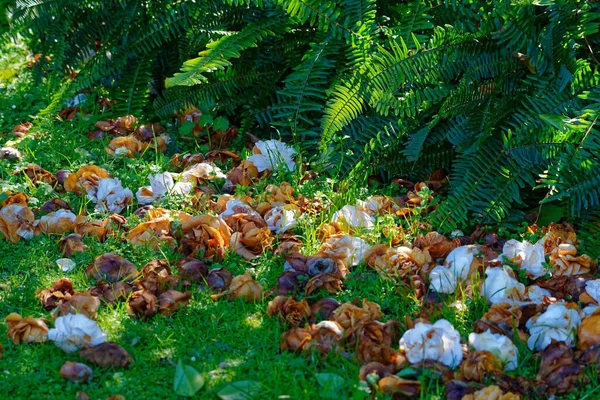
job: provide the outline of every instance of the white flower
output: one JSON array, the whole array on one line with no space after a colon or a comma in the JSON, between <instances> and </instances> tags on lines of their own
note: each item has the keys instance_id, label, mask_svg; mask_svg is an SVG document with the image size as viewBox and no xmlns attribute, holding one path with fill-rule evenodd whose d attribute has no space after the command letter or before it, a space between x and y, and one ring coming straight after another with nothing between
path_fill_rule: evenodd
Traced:
<instances>
[{"instance_id":1,"label":"white flower","mask_svg":"<svg viewBox=\"0 0 600 400\"><path fill-rule=\"evenodd\" d=\"M581 323L581 319L577 310L571 309L562 304L551 304L545 312L538 316L534 316L527 321L526 325L529 329L530 335L527 342L528 346L531 350L544 350L553 340L565 342L568 346L573 347L575 338L575 332Z\"/></svg>"},{"instance_id":2,"label":"white flower","mask_svg":"<svg viewBox=\"0 0 600 400\"><path fill-rule=\"evenodd\" d=\"M68 353L72 353L87 346L95 346L106 342L106 336L94 321L81 314L69 314L57 318L55 322L55 328L49 330L48 335L48 339L54 341L56 345Z\"/></svg>"},{"instance_id":3,"label":"white flower","mask_svg":"<svg viewBox=\"0 0 600 400\"><path fill-rule=\"evenodd\" d=\"M199 180L225 179L226 175L222 171L221 169L210 164L205 162L195 164L189 167L181 174L182 178L182 181L190 182L194 182L197 180Z\"/></svg>"},{"instance_id":4,"label":"white flower","mask_svg":"<svg viewBox=\"0 0 600 400\"><path fill-rule=\"evenodd\" d=\"M296 227L297 223L294 210L286 209L281 206L273 208L266 213L264 219L268 226L270 230L278 234L283 233L287 231Z\"/></svg>"},{"instance_id":5,"label":"white flower","mask_svg":"<svg viewBox=\"0 0 600 400\"><path fill-rule=\"evenodd\" d=\"M526 288L525 295L532 303L537 304L542 304L544 301L544 297L552 297L552 294L546 289L540 287L536 285L531 285ZM528 301L523 303L529 303Z\"/></svg>"},{"instance_id":6,"label":"white flower","mask_svg":"<svg viewBox=\"0 0 600 400\"><path fill-rule=\"evenodd\" d=\"M341 260L348 266L356 266L362 261L365 255L371 248L363 239L347 235L336 237L331 237L326 240L319 251Z\"/></svg>"},{"instance_id":7,"label":"white flower","mask_svg":"<svg viewBox=\"0 0 600 400\"><path fill-rule=\"evenodd\" d=\"M95 211L103 213L120 213L125 208L127 204L130 204L133 198L133 194L131 190L127 188L123 188L119 179L115 178L104 178L99 180L96 195L92 199L96 204Z\"/></svg>"},{"instance_id":8,"label":"white flower","mask_svg":"<svg viewBox=\"0 0 600 400\"><path fill-rule=\"evenodd\" d=\"M249 205L242 201L238 199L231 199L226 204L226 210L218 216L222 219L224 219L230 216L237 214L242 214L257 215L259 216L260 214L254 210Z\"/></svg>"},{"instance_id":9,"label":"white flower","mask_svg":"<svg viewBox=\"0 0 600 400\"><path fill-rule=\"evenodd\" d=\"M64 272L69 272L73 270L76 265L76 262L68 258L63 258L56 260L56 263L60 269Z\"/></svg>"},{"instance_id":10,"label":"white flower","mask_svg":"<svg viewBox=\"0 0 600 400\"><path fill-rule=\"evenodd\" d=\"M255 144L255 148L259 150L261 154L254 154L248 158L256 167L259 172L267 170L278 170L280 166L285 164L289 171L294 171L296 166L293 157L296 153L294 149L290 147L278 140L270 140L266 141L260 141Z\"/></svg>"},{"instance_id":11,"label":"white flower","mask_svg":"<svg viewBox=\"0 0 600 400\"><path fill-rule=\"evenodd\" d=\"M129 151L126 147L122 146L115 149L115 155L118 156L126 156L129 152Z\"/></svg>"},{"instance_id":12,"label":"white flower","mask_svg":"<svg viewBox=\"0 0 600 400\"><path fill-rule=\"evenodd\" d=\"M465 236L463 232L463 231L456 229L452 231L449 236L450 239L454 239L460 237Z\"/></svg>"},{"instance_id":13,"label":"white flower","mask_svg":"<svg viewBox=\"0 0 600 400\"><path fill-rule=\"evenodd\" d=\"M335 222L342 222L347 224L353 228L361 227L369 229L373 228L374 224L375 218L370 215L365 211L361 210L354 206L350 205L347 205L333 214L332 221Z\"/></svg>"},{"instance_id":14,"label":"white flower","mask_svg":"<svg viewBox=\"0 0 600 400\"><path fill-rule=\"evenodd\" d=\"M517 264L521 270L525 270L530 278L536 279L546 274L547 270L542 263L545 261L543 239L539 240L535 245L526 241L520 242L514 239L511 239L505 243L502 254L505 258Z\"/></svg>"},{"instance_id":15,"label":"white flower","mask_svg":"<svg viewBox=\"0 0 600 400\"><path fill-rule=\"evenodd\" d=\"M417 323L414 328L405 332L400 341L400 349L404 351L410 363L417 363L427 359L439 361L452 368L458 366L462 360L463 355L460 340L460 333L446 320L442 319L432 324Z\"/></svg>"},{"instance_id":16,"label":"white flower","mask_svg":"<svg viewBox=\"0 0 600 400\"><path fill-rule=\"evenodd\" d=\"M461 246L454 249L448 254L444 263L444 266L452 271L456 277L464 281L468 279L472 264L476 264L475 255L479 250L478 246L470 245L465 246Z\"/></svg>"},{"instance_id":17,"label":"white flower","mask_svg":"<svg viewBox=\"0 0 600 400\"><path fill-rule=\"evenodd\" d=\"M487 268L485 272L487 277L483 283L482 292L491 304L498 304L504 302L513 303L517 301L520 301L524 294L525 286L509 274L510 267L504 265L503 267Z\"/></svg>"},{"instance_id":18,"label":"white flower","mask_svg":"<svg viewBox=\"0 0 600 400\"><path fill-rule=\"evenodd\" d=\"M583 319L595 313L600 307L592 304L590 304L583 308L579 313L580 317Z\"/></svg>"},{"instance_id":19,"label":"white flower","mask_svg":"<svg viewBox=\"0 0 600 400\"><path fill-rule=\"evenodd\" d=\"M600 279L595 279L597 280L591 280L586 282L586 287L585 289L589 296L593 298L596 302L600 303Z\"/></svg>"},{"instance_id":20,"label":"white flower","mask_svg":"<svg viewBox=\"0 0 600 400\"><path fill-rule=\"evenodd\" d=\"M141 187L136 194L136 196L138 203L143 205L151 203L156 200L161 199L168 193L171 193L179 195L185 195L191 192L193 185L189 182L175 182L171 173L167 172L154 175L149 175L148 178L150 182L150 186Z\"/></svg>"},{"instance_id":21,"label":"white flower","mask_svg":"<svg viewBox=\"0 0 600 400\"><path fill-rule=\"evenodd\" d=\"M518 365L518 350L512 341L504 335L491 333L488 329L486 331L480 334L474 333L469 334L469 345L478 351L487 351L493 354L500 361L505 365L505 369L508 371L516 369Z\"/></svg>"},{"instance_id":22,"label":"white flower","mask_svg":"<svg viewBox=\"0 0 600 400\"><path fill-rule=\"evenodd\" d=\"M429 275L430 283L430 288L434 291L440 293L446 293L450 294L455 292L457 285L457 278L452 270L444 267L445 266L438 265L431 270Z\"/></svg>"}]
</instances>

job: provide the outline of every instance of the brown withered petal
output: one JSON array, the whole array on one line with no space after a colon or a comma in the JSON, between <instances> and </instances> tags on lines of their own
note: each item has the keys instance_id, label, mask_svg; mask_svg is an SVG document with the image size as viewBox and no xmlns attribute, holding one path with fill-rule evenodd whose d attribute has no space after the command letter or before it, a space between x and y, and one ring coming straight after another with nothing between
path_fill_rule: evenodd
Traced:
<instances>
[{"instance_id":1,"label":"brown withered petal","mask_svg":"<svg viewBox=\"0 0 600 400\"><path fill-rule=\"evenodd\" d=\"M63 169L56 171L56 176L58 184L63 186L68 177L72 174L71 171Z\"/></svg>"},{"instance_id":2,"label":"brown withered petal","mask_svg":"<svg viewBox=\"0 0 600 400\"><path fill-rule=\"evenodd\" d=\"M457 380L452 380L445 385L444 392L446 400L462 400L464 396L474 393L478 388L473 387L473 383L468 383L463 381Z\"/></svg>"},{"instance_id":3,"label":"brown withered petal","mask_svg":"<svg viewBox=\"0 0 600 400\"><path fill-rule=\"evenodd\" d=\"M29 195L28 197L25 193L19 192L15 192L17 193L11 193L7 194L8 197L3 201L0 204L1 208L11 204L17 204L23 206L27 206L29 201Z\"/></svg>"},{"instance_id":4,"label":"brown withered petal","mask_svg":"<svg viewBox=\"0 0 600 400\"><path fill-rule=\"evenodd\" d=\"M334 311L342 304L333 298L324 298L311 305L311 311L314 317L318 320L332 320L334 317Z\"/></svg>"},{"instance_id":5,"label":"brown withered petal","mask_svg":"<svg viewBox=\"0 0 600 400\"><path fill-rule=\"evenodd\" d=\"M19 314L11 313L5 318L5 322L8 324L7 335L13 342L15 344L21 344L38 342L45 342L47 339L48 328L44 321L38 318L28 317L23 318Z\"/></svg>"},{"instance_id":6,"label":"brown withered petal","mask_svg":"<svg viewBox=\"0 0 600 400\"><path fill-rule=\"evenodd\" d=\"M184 286L188 286L194 283L203 283L208 274L208 268L206 264L201 261L197 259L191 258L182 258L177 261L177 267Z\"/></svg>"},{"instance_id":7,"label":"brown withered petal","mask_svg":"<svg viewBox=\"0 0 600 400\"><path fill-rule=\"evenodd\" d=\"M183 293L175 290L168 290L160 295L158 298L158 312L163 315L170 316L181 308L187 305L192 295L192 293L188 291Z\"/></svg>"},{"instance_id":8,"label":"brown withered petal","mask_svg":"<svg viewBox=\"0 0 600 400\"><path fill-rule=\"evenodd\" d=\"M17 125L13 127L13 134L18 137L21 138L25 136L33 125L31 122L27 121L27 122L20 124Z\"/></svg>"},{"instance_id":9,"label":"brown withered petal","mask_svg":"<svg viewBox=\"0 0 600 400\"><path fill-rule=\"evenodd\" d=\"M20 172L25 174L34 184L43 183L53 186L57 181L56 177L52 173L48 171L36 164L29 164L26 168L21 171Z\"/></svg>"},{"instance_id":10,"label":"brown withered petal","mask_svg":"<svg viewBox=\"0 0 600 400\"><path fill-rule=\"evenodd\" d=\"M138 127L133 133L135 137L142 141L146 142L160 135L165 130L163 126L155 123L156 124L143 124Z\"/></svg>"},{"instance_id":11,"label":"brown withered petal","mask_svg":"<svg viewBox=\"0 0 600 400\"><path fill-rule=\"evenodd\" d=\"M279 235L279 244L274 251L274 255L277 257L287 257L287 256L298 252L303 243L300 239L293 235L286 235L287 232Z\"/></svg>"},{"instance_id":12,"label":"brown withered petal","mask_svg":"<svg viewBox=\"0 0 600 400\"><path fill-rule=\"evenodd\" d=\"M60 375L64 378L76 383L84 383L88 382L93 372L91 368L84 364L80 363L67 361L60 369Z\"/></svg>"},{"instance_id":13,"label":"brown withered petal","mask_svg":"<svg viewBox=\"0 0 600 400\"><path fill-rule=\"evenodd\" d=\"M308 275L308 268L306 262L308 257L305 256L300 253L294 253L285 258L285 263L284 268L286 271L290 271L303 274Z\"/></svg>"},{"instance_id":14,"label":"brown withered petal","mask_svg":"<svg viewBox=\"0 0 600 400\"><path fill-rule=\"evenodd\" d=\"M547 388L548 393L564 393L572 389L574 383L579 377L585 366L575 363L573 350L563 342L554 342L540 353L540 362L538 372L536 378L536 386Z\"/></svg>"},{"instance_id":15,"label":"brown withered petal","mask_svg":"<svg viewBox=\"0 0 600 400\"><path fill-rule=\"evenodd\" d=\"M424 251L428 250L432 258L441 258L447 256L450 251L454 248L457 247L455 242L450 240L444 236L435 231L427 233L424 237L423 235L418 235L414 241L412 245Z\"/></svg>"},{"instance_id":16,"label":"brown withered petal","mask_svg":"<svg viewBox=\"0 0 600 400\"><path fill-rule=\"evenodd\" d=\"M340 349L339 343L343 338L343 329L335 321L325 321L311 327L309 332L311 336L311 340L303 346L303 350L316 350L323 354L327 354L332 351Z\"/></svg>"},{"instance_id":17,"label":"brown withered petal","mask_svg":"<svg viewBox=\"0 0 600 400\"><path fill-rule=\"evenodd\" d=\"M290 330L284 333L282 338L280 342L280 347L282 351L287 351L285 350L294 351L303 350L306 345L311 341L312 337L310 333L306 329L295 327Z\"/></svg>"},{"instance_id":18,"label":"brown withered petal","mask_svg":"<svg viewBox=\"0 0 600 400\"><path fill-rule=\"evenodd\" d=\"M317 275L310 279L306 284L305 289L305 293L307 296L311 294L317 290L321 289L325 290L331 294L335 294L342 289L342 280L338 276L325 273Z\"/></svg>"},{"instance_id":19,"label":"brown withered petal","mask_svg":"<svg viewBox=\"0 0 600 400\"><path fill-rule=\"evenodd\" d=\"M224 291L228 289L231 283L233 278L233 274L228 270L224 268L216 268L210 270L206 278L207 285L215 292L220 292Z\"/></svg>"},{"instance_id":20,"label":"brown withered petal","mask_svg":"<svg viewBox=\"0 0 600 400\"><path fill-rule=\"evenodd\" d=\"M399 394L407 397L408 398L417 398L420 396L421 386L421 381L407 380L399 377L395 375L389 375L384 377L380 380L378 384L380 390L384 393L391 395Z\"/></svg>"},{"instance_id":21,"label":"brown withered petal","mask_svg":"<svg viewBox=\"0 0 600 400\"><path fill-rule=\"evenodd\" d=\"M112 283L120 281L131 281L137 276L138 271L134 264L122 257L112 253L106 253L96 258L94 262L86 270L87 275L97 280L103 280Z\"/></svg>"},{"instance_id":22,"label":"brown withered petal","mask_svg":"<svg viewBox=\"0 0 600 400\"><path fill-rule=\"evenodd\" d=\"M145 319L153 317L158 311L158 297L151 293L146 290L140 290L133 293L129 299L127 306L127 309L130 315L135 316L141 319Z\"/></svg>"},{"instance_id":23,"label":"brown withered petal","mask_svg":"<svg viewBox=\"0 0 600 400\"><path fill-rule=\"evenodd\" d=\"M591 347L595 345L600 344L600 312L596 311L595 313L583 319L581 324L578 328L578 342L577 347L581 350L586 350Z\"/></svg>"},{"instance_id":24,"label":"brown withered petal","mask_svg":"<svg viewBox=\"0 0 600 400\"><path fill-rule=\"evenodd\" d=\"M585 287L588 280L597 279L589 274L583 274L581 275L555 276L550 279L543 281L539 280L535 283L542 288L549 290L553 297L557 298L559 300L579 301L579 296L585 293Z\"/></svg>"},{"instance_id":25,"label":"brown withered petal","mask_svg":"<svg viewBox=\"0 0 600 400\"><path fill-rule=\"evenodd\" d=\"M484 388L480 390L476 391L472 394L468 394L463 397L462 400L521 400L521 396L520 396L511 392L503 393L499 386L492 385Z\"/></svg>"},{"instance_id":26,"label":"brown withered petal","mask_svg":"<svg viewBox=\"0 0 600 400\"><path fill-rule=\"evenodd\" d=\"M54 308L64 299L68 299L75 293L74 291L72 282L68 278L63 278L58 280L53 283L53 288L49 289L45 289L41 291L38 295L41 304L44 309L49 310Z\"/></svg>"},{"instance_id":27,"label":"brown withered petal","mask_svg":"<svg viewBox=\"0 0 600 400\"><path fill-rule=\"evenodd\" d=\"M125 301L133 291L133 287L125 282L117 282L113 284L108 283L103 281L98 281L96 285L89 290L90 294L102 299L109 304L113 304L117 301Z\"/></svg>"},{"instance_id":28,"label":"brown withered petal","mask_svg":"<svg viewBox=\"0 0 600 400\"><path fill-rule=\"evenodd\" d=\"M50 200L49 200L42 205L39 210L40 212L44 213L48 213L57 211L61 209L70 210L72 210L68 203L63 200L59 198L54 198Z\"/></svg>"},{"instance_id":29,"label":"brown withered petal","mask_svg":"<svg viewBox=\"0 0 600 400\"><path fill-rule=\"evenodd\" d=\"M391 365L385 365L379 362L370 362L360 367L359 375L359 379L363 381L367 381L367 376L372 374L377 375L380 379L394 373L394 367Z\"/></svg>"},{"instance_id":30,"label":"brown withered petal","mask_svg":"<svg viewBox=\"0 0 600 400\"><path fill-rule=\"evenodd\" d=\"M297 326L306 321L311 316L311 309L306 300L297 301L292 297L278 296L270 302L267 309L267 314L270 316L278 315L280 317L292 326Z\"/></svg>"},{"instance_id":31,"label":"brown withered petal","mask_svg":"<svg viewBox=\"0 0 600 400\"><path fill-rule=\"evenodd\" d=\"M309 276L313 277L322 274L327 274L334 275L341 279L345 277L348 271L343 261L329 256L323 253L316 253L315 255L311 256L306 259L306 269Z\"/></svg>"},{"instance_id":32,"label":"brown withered petal","mask_svg":"<svg viewBox=\"0 0 600 400\"><path fill-rule=\"evenodd\" d=\"M128 368L133 361L133 359L130 355L124 348L117 344L112 342L106 342L99 345L82 350L79 352L79 356L90 363L103 367L107 367Z\"/></svg>"},{"instance_id":33,"label":"brown withered petal","mask_svg":"<svg viewBox=\"0 0 600 400\"><path fill-rule=\"evenodd\" d=\"M460 369L463 379L473 381L482 382L487 377L495 376L501 372L501 363L491 352L485 351L470 351L461 364Z\"/></svg>"},{"instance_id":34,"label":"brown withered petal","mask_svg":"<svg viewBox=\"0 0 600 400\"><path fill-rule=\"evenodd\" d=\"M82 236L78 234L74 233L67 236L61 239L59 243L59 247L62 253L67 257L71 256L77 252L84 252L88 248L82 241Z\"/></svg>"},{"instance_id":35,"label":"brown withered petal","mask_svg":"<svg viewBox=\"0 0 600 400\"><path fill-rule=\"evenodd\" d=\"M301 291L304 287L303 283L305 280L301 282L299 279L300 274L295 272L290 271L286 271L278 277L277 284L273 294L282 295L289 295ZM309 277L303 276L307 279Z\"/></svg>"},{"instance_id":36,"label":"brown withered petal","mask_svg":"<svg viewBox=\"0 0 600 400\"><path fill-rule=\"evenodd\" d=\"M53 318L55 318L69 314L76 314L81 313L91 319L95 319L97 315L97 311L101 301L96 297L88 293L76 293L69 298L61 301L51 314Z\"/></svg>"},{"instance_id":37,"label":"brown withered petal","mask_svg":"<svg viewBox=\"0 0 600 400\"><path fill-rule=\"evenodd\" d=\"M262 286L248 273L250 272L246 272L242 275L236 276L232 280L228 290L228 296L230 300L241 298L247 301L255 301L259 300L262 296Z\"/></svg>"}]
</instances>

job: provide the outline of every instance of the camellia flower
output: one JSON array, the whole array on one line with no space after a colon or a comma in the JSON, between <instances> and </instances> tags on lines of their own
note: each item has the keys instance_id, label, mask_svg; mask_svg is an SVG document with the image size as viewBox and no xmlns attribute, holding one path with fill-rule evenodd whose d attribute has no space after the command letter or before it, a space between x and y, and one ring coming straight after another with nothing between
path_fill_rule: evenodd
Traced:
<instances>
[{"instance_id":1,"label":"camellia flower","mask_svg":"<svg viewBox=\"0 0 600 400\"><path fill-rule=\"evenodd\" d=\"M175 182L172 174L168 172L165 172L154 175L149 175L150 186L141 187L136 193L136 197L139 205L146 205L151 203L156 200L161 199L168 193L174 193L178 195L184 195L190 193L193 188L192 182Z\"/></svg>"},{"instance_id":2,"label":"camellia flower","mask_svg":"<svg viewBox=\"0 0 600 400\"><path fill-rule=\"evenodd\" d=\"M461 279L464 281L468 279L469 274L475 272L477 268L477 260L475 259L475 255L478 251L478 246L470 245L458 247L452 250L445 259L444 266L452 271L456 277Z\"/></svg>"},{"instance_id":3,"label":"camellia flower","mask_svg":"<svg viewBox=\"0 0 600 400\"><path fill-rule=\"evenodd\" d=\"M371 248L363 239L347 235L342 236L332 237L326 239L319 251L320 252L341 260L348 266L355 266L362 262L366 254Z\"/></svg>"},{"instance_id":4,"label":"camellia flower","mask_svg":"<svg viewBox=\"0 0 600 400\"><path fill-rule=\"evenodd\" d=\"M527 341L528 347L532 350L536 350L541 351L551 344L552 340L565 342L568 346L573 347L575 338L575 332L581 323L581 319L577 310L571 309L562 304L551 304L546 311L538 316L534 316L527 321L526 325L530 332L530 336Z\"/></svg>"},{"instance_id":5,"label":"camellia flower","mask_svg":"<svg viewBox=\"0 0 600 400\"><path fill-rule=\"evenodd\" d=\"M591 297L598 303L600 304L600 279L595 279L597 280L591 280L586 282L586 286L585 289L587 293Z\"/></svg>"},{"instance_id":6,"label":"camellia flower","mask_svg":"<svg viewBox=\"0 0 600 400\"><path fill-rule=\"evenodd\" d=\"M357 206L347 205L343 207L332 215L332 222L338 222L347 224L349 227L354 228L362 227L365 228L370 229L374 227L375 218L365 211L359 208L361 201L357 202Z\"/></svg>"},{"instance_id":7,"label":"camellia flower","mask_svg":"<svg viewBox=\"0 0 600 400\"><path fill-rule=\"evenodd\" d=\"M256 143L253 152L254 154L248 158L257 168L259 173L268 170L278 170L284 163L289 171L294 171L296 166L293 157L296 153L294 149L288 146L284 143L278 140L270 140L266 141L260 141Z\"/></svg>"},{"instance_id":8,"label":"camellia flower","mask_svg":"<svg viewBox=\"0 0 600 400\"><path fill-rule=\"evenodd\" d=\"M507 337L503 335L495 333L491 333L488 329L484 332L479 334L477 333L470 333L468 340L471 347L478 351L487 351L493 354L505 365L505 369L508 371L516 369L518 365L518 350L512 341Z\"/></svg>"},{"instance_id":9,"label":"camellia flower","mask_svg":"<svg viewBox=\"0 0 600 400\"><path fill-rule=\"evenodd\" d=\"M131 190L127 188L123 188L119 179L115 178L103 178L98 183L98 188L95 196L90 199L96 203L95 209L97 212L108 213L106 212L115 213L120 213L127 205L131 203L133 196L133 194Z\"/></svg>"},{"instance_id":10,"label":"camellia flower","mask_svg":"<svg viewBox=\"0 0 600 400\"><path fill-rule=\"evenodd\" d=\"M270 230L278 234L283 233L287 231L296 227L297 222L295 218L295 213L293 209L280 206L270 209L265 215L264 219L268 226Z\"/></svg>"},{"instance_id":11,"label":"camellia flower","mask_svg":"<svg viewBox=\"0 0 600 400\"><path fill-rule=\"evenodd\" d=\"M452 269L449 269L443 266L439 265L432 269L429 275L430 283L430 288L436 292L441 293L446 293L450 294L455 292L457 286L458 280Z\"/></svg>"},{"instance_id":12,"label":"camellia flower","mask_svg":"<svg viewBox=\"0 0 600 400\"><path fill-rule=\"evenodd\" d=\"M54 341L56 345L68 353L72 353L87 346L96 346L106 341L106 336L94 321L81 314L69 314L57 318L55 322L55 327L48 332L48 339Z\"/></svg>"},{"instance_id":13,"label":"camellia flower","mask_svg":"<svg viewBox=\"0 0 600 400\"><path fill-rule=\"evenodd\" d=\"M45 215L35 222L36 230L36 235L40 233L53 234L61 234L69 232L73 230L76 219L76 215L72 212L68 210L61 209L59 210Z\"/></svg>"},{"instance_id":14,"label":"camellia flower","mask_svg":"<svg viewBox=\"0 0 600 400\"><path fill-rule=\"evenodd\" d=\"M433 324L417 323L414 328L405 332L400 341L400 350L404 351L409 361L414 364L422 361L428 359L439 361L451 368L457 367L462 361L463 355L459 332L445 319L440 319Z\"/></svg>"},{"instance_id":15,"label":"camellia flower","mask_svg":"<svg viewBox=\"0 0 600 400\"><path fill-rule=\"evenodd\" d=\"M521 270L525 270L530 278L536 279L545 275L547 271L543 264L545 260L543 239L537 242L535 245L526 241L520 242L514 239L511 239L506 242L503 248L502 256L507 259L517 264Z\"/></svg>"},{"instance_id":16,"label":"camellia flower","mask_svg":"<svg viewBox=\"0 0 600 400\"><path fill-rule=\"evenodd\" d=\"M33 238L34 234L34 221L35 217L33 212L29 207L16 204L11 204L0 208L0 233L5 237L12 243L15 243L22 238L27 239Z\"/></svg>"},{"instance_id":17,"label":"camellia flower","mask_svg":"<svg viewBox=\"0 0 600 400\"><path fill-rule=\"evenodd\" d=\"M232 199L226 202L226 209L218 216L225 220L229 217L238 214L246 214L259 216L260 214L253 210L252 207L243 201L238 199Z\"/></svg>"},{"instance_id":18,"label":"camellia flower","mask_svg":"<svg viewBox=\"0 0 600 400\"><path fill-rule=\"evenodd\" d=\"M483 283L482 292L491 304L497 304L505 302L512 303L516 301L520 301L524 294L525 290L525 286L516 279L515 279L511 269L507 266L499 267L487 268L485 272L487 277Z\"/></svg>"}]
</instances>

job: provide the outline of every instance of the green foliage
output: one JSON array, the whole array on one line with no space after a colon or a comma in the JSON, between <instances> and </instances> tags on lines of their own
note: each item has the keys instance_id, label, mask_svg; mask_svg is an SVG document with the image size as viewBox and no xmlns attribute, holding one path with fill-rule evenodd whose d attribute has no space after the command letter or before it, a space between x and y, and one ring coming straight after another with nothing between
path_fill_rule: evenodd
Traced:
<instances>
[{"instance_id":1,"label":"green foliage","mask_svg":"<svg viewBox=\"0 0 600 400\"><path fill-rule=\"evenodd\" d=\"M42 114L54 112L79 90L105 85L119 101L117 111L123 113L155 113L166 119L185 107L197 106L259 136L276 136L294 143L299 149L313 151L325 170L355 180L378 174L388 178L394 175L422 179L435 168L445 168L450 174L448 197L431 216L438 229L449 230L462 223L493 223L515 215L515 206L527 209L553 201L573 215L585 217L600 207L600 174L598 116L600 100L600 64L598 60L600 8L597 2L558 0L538 2L419 1L395 2L368 0L237 0L181 2L129 0L102 2L91 0L37 1L21 0L14 2L11 19L12 31L25 37L34 51L51 57L35 65L33 74L40 79L57 73L64 78L55 84L54 97ZM146 107L152 99L155 111ZM75 80L68 75L78 71Z\"/></svg>"}]
</instances>

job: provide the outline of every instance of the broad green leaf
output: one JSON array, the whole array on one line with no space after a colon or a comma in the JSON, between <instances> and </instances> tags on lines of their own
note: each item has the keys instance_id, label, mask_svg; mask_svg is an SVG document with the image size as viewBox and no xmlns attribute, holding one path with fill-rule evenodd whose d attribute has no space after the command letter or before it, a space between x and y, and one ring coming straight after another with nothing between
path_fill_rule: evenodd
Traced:
<instances>
[{"instance_id":1,"label":"broad green leaf","mask_svg":"<svg viewBox=\"0 0 600 400\"><path fill-rule=\"evenodd\" d=\"M216 118L212 126L214 130L219 131L225 131L229 126L229 122L226 118L221 116Z\"/></svg>"},{"instance_id":2,"label":"broad green leaf","mask_svg":"<svg viewBox=\"0 0 600 400\"><path fill-rule=\"evenodd\" d=\"M190 366L182 364L182 360L179 360L176 370L174 382L174 389L175 393L181 396L191 397L203 387L204 383L204 379L200 373L197 370Z\"/></svg>"},{"instance_id":3,"label":"broad green leaf","mask_svg":"<svg viewBox=\"0 0 600 400\"><path fill-rule=\"evenodd\" d=\"M415 368L411 367L407 367L396 373L396 376L406 379L416 378L419 374L419 371Z\"/></svg>"},{"instance_id":4,"label":"broad green leaf","mask_svg":"<svg viewBox=\"0 0 600 400\"><path fill-rule=\"evenodd\" d=\"M213 119L210 115L206 114L202 114L198 119L197 122L199 126L203 126L212 125L213 123Z\"/></svg>"},{"instance_id":5,"label":"broad green leaf","mask_svg":"<svg viewBox=\"0 0 600 400\"><path fill-rule=\"evenodd\" d=\"M192 131L192 130L195 126L196 125L192 122L190 121L186 121L182 123L179 128L179 133L183 135L189 135Z\"/></svg>"},{"instance_id":6,"label":"broad green leaf","mask_svg":"<svg viewBox=\"0 0 600 400\"><path fill-rule=\"evenodd\" d=\"M543 121L560 130L563 131L566 129L566 120L569 119L562 115L552 114L540 114L539 116Z\"/></svg>"},{"instance_id":7,"label":"broad green leaf","mask_svg":"<svg viewBox=\"0 0 600 400\"><path fill-rule=\"evenodd\" d=\"M537 222L537 224L541 226L545 226L553 222L558 222L564 216L565 212L564 207L558 205L552 204L544 204L541 208Z\"/></svg>"},{"instance_id":8,"label":"broad green leaf","mask_svg":"<svg viewBox=\"0 0 600 400\"><path fill-rule=\"evenodd\" d=\"M262 388L261 383L254 381L248 380L231 383L222 388L217 394L221 399L226 400L245 400L255 398L261 392Z\"/></svg>"},{"instance_id":9,"label":"broad green leaf","mask_svg":"<svg viewBox=\"0 0 600 400\"><path fill-rule=\"evenodd\" d=\"M340 393L346 385L344 378L337 374L333 373L316 373L315 376L319 384L323 389L322 396L329 398L340 398Z\"/></svg>"}]
</instances>

